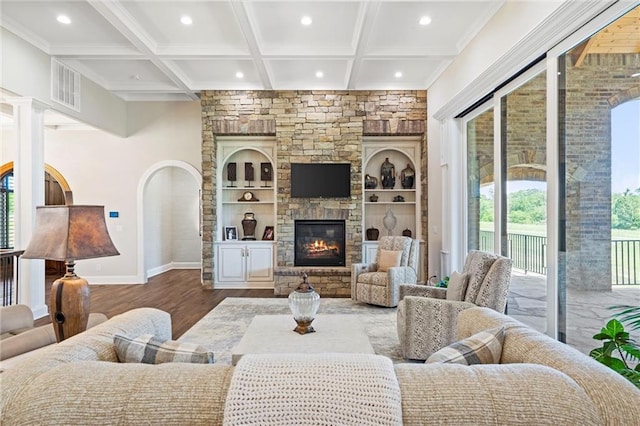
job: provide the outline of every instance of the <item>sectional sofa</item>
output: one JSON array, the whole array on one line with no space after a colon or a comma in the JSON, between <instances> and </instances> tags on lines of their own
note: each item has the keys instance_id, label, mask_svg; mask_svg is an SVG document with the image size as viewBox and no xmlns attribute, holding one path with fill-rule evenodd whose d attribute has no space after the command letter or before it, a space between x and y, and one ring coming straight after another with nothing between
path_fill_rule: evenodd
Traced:
<instances>
[{"instance_id":1,"label":"sectional sofa","mask_svg":"<svg viewBox=\"0 0 640 426\"><path fill-rule=\"evenodd\" d=\"M505 337L500 364L467 366L448 364L392 363L387 357L362 354L281 354L244 356L238 365L167 363L158 365L118 363L113 341L114 334L135 337L149 332L162 339L171 339L171 322L169 314L152 308L141 308L119 315L81 334L46 348L1 375L0 425L46 424L248 424L253 423L232 414L252 414L255 424L402 424L413 425L446 424L467 425L525 424L640 425L640 391L618 375L582 354L506 316L485 308L472 308L461 313L458 322L458 337L463 338L497 325L505 326ZM264 388L252 387L254 382L261 382Z\"/></svg>"}]
</instances>

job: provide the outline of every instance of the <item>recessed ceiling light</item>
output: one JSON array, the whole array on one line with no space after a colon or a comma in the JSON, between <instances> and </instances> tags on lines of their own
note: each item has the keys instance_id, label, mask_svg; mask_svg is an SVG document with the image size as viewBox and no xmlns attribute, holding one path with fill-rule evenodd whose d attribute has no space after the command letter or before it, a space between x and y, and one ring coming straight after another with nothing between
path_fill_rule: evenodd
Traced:
<instances>
[{"instance_id":1,"label":"recessed ceiling light","mask_svg":"<svg viewBox=\"0 0 640 426\"><path fill-rule=\"evenodd\" d=\"M316 71L315 76L318 78L322 78L324 74L323 73L322 71Z\"/></svg>"},{"instance_id":2,"label":"recessed ceiling light","mask_svg":"<svg viewBox=\"0 0 640 426\"><path fill-rule=\"evenodd\" d=\"M419 24L423 26L429 25L432 21L430 17L425 15L426 16L422 16L419 21Z\"/></svg>"},{"instance_id":3,"label":"recessed ceiling light","mask_svg":"<svg viewBox=\"0 0 640 426\"><path fill-rule=\"evenodd\" d=\"M130 78L136 80L140 80L143 78L138 74L134 74L136 75L131 75Z\"/></svg>"},{"instance_id":4,"label":"recessed ceiling light","mask_svg":"<svg viewBox=\"0 0 640 426\"><path fill-rule=\"evenodd\" d=\"M398 71L396 72L395 72L394 76L397 78L401 78L403 74L401 73L403 72Z\"/></svg>"},{"instance_id":5,"label":"recessed ceiling light","mask_svg":"<svg viewBox=\"0 0 640 426\"><path fill-rule=\"evenodd\" d=\"M194 22L193 21L191 17L187 15L183 15L180 19L181 23L185 25L190 25Z\"/></svg>"},{"instance_id":6,"label":"recessed ceiling light","mask_svg":"<svg viewBox=\"0 0 640 426\"><path fill-rule=\"evenodd\" d=\"M301 19L301 24L307 26L311 25L312 21L311 17L307 16L303 16Z\"/></svg>"},{"instance_id":7,"label":"recessed ceiling light","mask_svg":"<svg viewBox=\"0 0 640 426\"><path fill-rule=\"evenodd\" d=\"M238 71L238 73L237 71L235 75L236 77L236 78L240 79L244 77L244 74L242 72Z\"/></svg>"},{"instance_id":8,"label":"recessed ceiling light","mask_svg":"<svg viewBox=\"0 0 640 426\"><path fill-rule=\"evenodd\" d=\"M57 21L63 24L69 24L71 23L71 19L67 16L65 15L58 15L56 19L57 19Z\"/></svg>"}]
</instances>

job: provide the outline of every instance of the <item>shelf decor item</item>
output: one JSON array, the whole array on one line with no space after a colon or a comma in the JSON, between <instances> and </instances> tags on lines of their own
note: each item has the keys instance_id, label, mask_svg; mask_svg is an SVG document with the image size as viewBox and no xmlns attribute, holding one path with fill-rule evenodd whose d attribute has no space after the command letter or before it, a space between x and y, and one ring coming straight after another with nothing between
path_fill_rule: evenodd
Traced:
<instances>
[{"instance_id":1,"label":"shelf decor item","mask_svg":"<svg viewBox=\"0 0 640 426\"><path fill-rule=\"evenodd\" d=\"M256 240L255 234L256 224L257 226L257 221L254 216L254 213L246 212L241 222L244 236L241 240Z\"/></svg>"},{"instance_id":2,"label":"shelf decor item","mask_svg":"<svg viewBox=\"0 0 640 426\"><path fill-rule=\"evenodd\" d=\"M407 228L402 231L402 236L405 236L411 238L412 236L412 231L409 229Z\"/></svg>"},{"instance_id":3,"label":"shelf decor item","mask_svg":"<svg viewBox=\"0 0 640 426\"><path fill-rule=\"evenodd\" d=\"M267 183L272 181L273 179L273 171L271 163L267 162L263 162L262 164L261 162L261 179L263 183L262 187L269 187L271 186Z\"/></svg>"},{"instance_id":4,"label":"shelf decor item","mask_svg":"<svg viewBox=\"0 0 640 426\"><path fill-rule=\"evenodd\" d=\"M237 172L236 174L237 164L234 162L229 162L227 166L227 180L230 182L229 187L235 187L234 183L237 179Z\"/></svg>"},{"instance_id":5,"label":"shelf decor item","mask_svg":"<svg viewBox=\"0 0 640 426\"><path fill-rule=\"evenodd\" d=\"M381 177L382 187L385 189L393 189L395 185L396 173L394 164L390 162L387 156L381 166Z\"/></svg>"},{"instance_id":6,"label":"shelf decor item","mask_svg":"<svg viewBox=\"0 0 640 426\"><path fill-rule=\"evenodd\" d=\"M415 170L409 165L411 164L407 164L407 167L401 171L401 185L403 189L413 189L415 180Z\"/></svg>"},{"instance_id":7,"label":"shelf decor item","mask_svg":"<svg viewBox=\"0 0 640 426\"><path fill-rule=\"evenodd\" d=\"M302 280L297 289L290 293L288 297L289 305L297 325L293 331L302 335L316 331L311 325L314 320L320 304L320 297L308 281L308 277L306 273L302 273Z\"/></svg>"},{"instance_id":8,"label":"shelf decor item","mask_svg":"<svg viewBox=\"0 0 640 426\"><path fill-rule=\"evenodd\" d=\"M370 202L377 202L378 200L378 196L376 194L372 194L369 198Z\"/></svg>"},{"instance_id":9,"label":"shelf decor item","mask_svg":"<svg viewBox=\"0 0 640 426\"><path fill-rule=\"evenodd\" d=\"M238 201L243 202L241 201L255 202L259 201L256 197L254 193L250 191L245 191L242 195L238 200Z\"/></svg>"},{"instance_id":10,"label":"shelf decor item","mask_svg":"<svg viewBox=\"0 0 640 426\"><path fill-rule=\"evenodd\" d=\"M366 230L366 236L367 240L371 241L375 241L378 240L379 235L379 231L377 228L371 227Z\"/></svg>"},{"instance_id":11,"label":"shelf decor item","mask_svg":"<svg viewBox=\"0 0 640 426\"><path fill-rule=\"evenodd\" d=\"M238 240L238 236L237 227L235 226L225 226L224 229L224 239L228 241L231 241Z\"/></svg>"},{"instance_id":12,"label":"shelf decor item","mask_svg":"<svg viewBox=\"0 0 640 426\"><path fill-rule=\"evenodd\" d=\"M262 240L270 240L268 241L274 240L274 227L272 226L266 226L263 235Z\"/></svg>"},{"instance_id":13,"label":"shelf decor item","mask_svg":"<svg viewBox=\"0 0 640 426\"><path fill-rule=\"evenodd\" d=\"M365 189L373 189L377 188L378 183L378 179L368 174L366 174L365 177Z\"/></svg>"},{"instance_id":14,"label":"shelf decor item","mask_svg":"<svg viewBox=\"0 0 640 426\"><path fill-rule=\"evenodd\" d=\"M388 231L388 235L390 236L393 234L391 234L397 223L397 219L391 210L392 209L388 209L383 219L383 224L387 230Z\"/></svg>"},{"instance_id":15,"label":"shelf decor item","mask_svg":"<svg viewBox=\"0 0 640 426\"><path fill-rule=\"evenodd\" d=\"M22 257L24 259L42 259L64 261L66 265L66 274L54 282L51 289L50 304L51 317L57 341L60 342L74 335L85 331L88 322L90 303L90 292L87 280L76 275L74 271L76 260L88 259L120 255L110 238L106 224L103 206L76 205L36 206L36 219L32 237Z\"/></svg>"},{"instance_id":16,"label":"shelf decor item","mask_svg":"<svg viewBox=\"0 0 640 426\"><path fill-rule=\"evenodd\" d=\"M254 179L254 168L252 163L250 162L245 162L245 169L244 171L245 175L245 179L247 182L247 187L253 187L252 182Z\"/></svg>"}]
</instances>

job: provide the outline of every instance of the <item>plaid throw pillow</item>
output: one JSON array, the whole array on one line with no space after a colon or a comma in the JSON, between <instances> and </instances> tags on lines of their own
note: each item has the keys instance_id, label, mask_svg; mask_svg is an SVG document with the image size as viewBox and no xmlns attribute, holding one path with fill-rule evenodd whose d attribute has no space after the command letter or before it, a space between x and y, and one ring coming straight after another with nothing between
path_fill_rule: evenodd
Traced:
<instances>
[{"instance_id":1,"label":"plaid throw pillow","mask_svg":"<svg viewBox=\"0 0 640 426\"><path fill-rule=\"evenodd\" d=\"M134 339L118 335L114 335L114 344L119 362L124 363L135 363L158 364L169 362L199 363L210 364L214 363L214 353L208 351L203 347L193 343L179 342L170 340L162 341L150 334L145 334Z\"/></svg>"},{"instance_id":2,"label":"plaid throw pillow","mask_svg":"<svg viewBox=\"0 0 640 426\"><path fill-rule=\"evenodd\" d=\"M504 338L504 327L498 327L482 331L460 341L454 343L432 354L424 363L452 363L464 365L481 364L498 364L500 360Z\"/></svg>"}]
</instances>

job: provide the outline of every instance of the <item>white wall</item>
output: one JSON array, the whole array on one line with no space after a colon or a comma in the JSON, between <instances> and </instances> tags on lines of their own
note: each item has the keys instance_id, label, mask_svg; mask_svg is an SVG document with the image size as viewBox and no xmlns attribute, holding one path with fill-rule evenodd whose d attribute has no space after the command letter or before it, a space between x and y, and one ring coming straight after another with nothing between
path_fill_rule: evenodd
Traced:
<instances>
[{"instance_id":1,"label":"white wall","mask_svg":"<svg viewBox=\"0 0 640 426\"><path fill-rule=\"evenodd\" d=\"M172 201L171 205L172 225L172 233L170 239L172 242L172 262L183 265L188 266L195 263L199 265L202 257L201 248L201 240L199 226L199 220L200 216L199 209L199 185L187 171L177 168L172 168Z\"/></svg>"},{"instance_id":2,"label":"white wall","mask_svg":"<svg viewBox=\"0 0 640 426\"><path fill-rule=\"evenodd\" d=\"M201 115L199 102L153 102L148 103L129 103L128 108L128 122L133 123L131 137L123 138L98 130L45 130L45 161L59 171L67 180L73 192L74 204L97 204L105 206L105 211L119 211L119 218L107 218L107 225L114 243L120 252L120 256L79 261L76 266L77 273L93 283L142 283L138 262L137 249L139 234L137 222L137 195L138 185L144 173L159 161L178 160L188 163L199 171L201 167ZM10 129L3 129L1 142L2 164L12 160L14 156L13 133Z\"/></svg>"},{"instance_id":3,"label":"white wall","mask_svg":"<svg viewBox=\"0 0 640 426\"><path fill-rule=\"evenodd\" d=\"M164 168L157 171L148 182L144 194L144 264L148 275L155 275L148 272L156 269L160 269L165 265L169 264L172 260L170 238L172 231L171 201L172 197L172 184L171 180L172 174L170 168Z\"/></svg>"}]
</instances>

